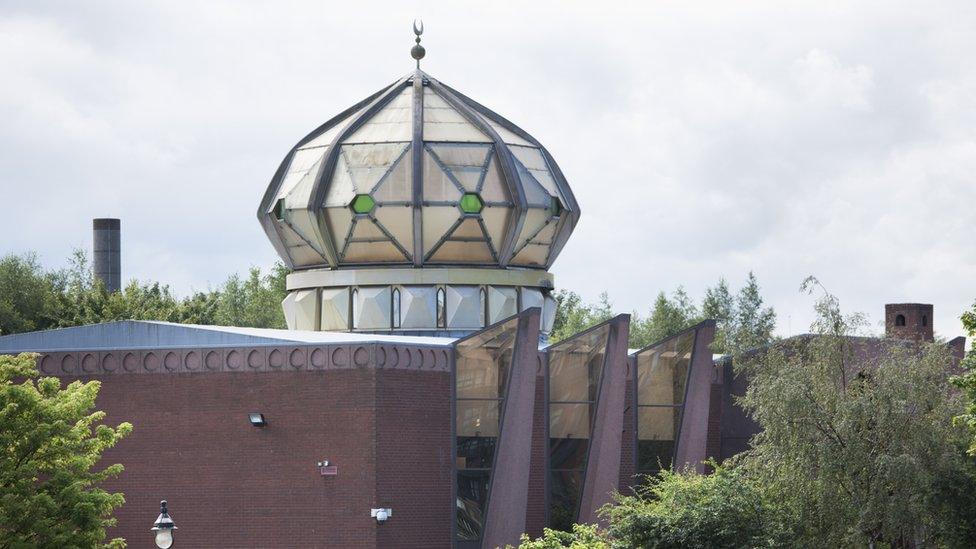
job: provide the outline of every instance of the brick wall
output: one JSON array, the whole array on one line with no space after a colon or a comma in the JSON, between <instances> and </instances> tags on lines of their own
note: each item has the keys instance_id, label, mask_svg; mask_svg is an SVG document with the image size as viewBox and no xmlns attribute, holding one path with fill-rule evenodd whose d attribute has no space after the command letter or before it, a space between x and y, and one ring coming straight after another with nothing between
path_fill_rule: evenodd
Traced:
<instances>
[{"instance_id":1,"label":"brick wall","mask_svg":"<svg viewBox=\"0 0 976 549\"><path fill-rule=\"evenodd\" d=\"M634 398L633 370L629 370L628 380L626 384L625 410L621 444L621 457L619 491L624 494L633 494L632 488L635 483L636 465L635 461L636 457L635 439L636 435L636 414ZM630 368L636 368L636 359L628 362Z\"/></svg>"},{"instance_id":2,"label":"brick wall","mask_svg":"<svg viewBox=\"0 0 976 549\"><path fill-rule=\"evenodd\" d=\"M378 507L391 507L394 515L389 522L376 530L377 547L413 547L436 548L451 546L454 506L452 502L452 484L453 436L451 422L451 377L449 372L434 371L382 370L377 372L376 393L376 441L377 471L376 495Z\"/></svg>"},{"instance_id":3,"label":"brick wall","mask_svg":"<svg viewBox=\"0 0 976 549\"><path fill-rule=\"evenodd\" d=\"M167 499L176 525L179 548L246 547L450 547L452 518L451 469L450 374L446 371L355 369L316 371L232 372L96 376L103 383L98 403L112 425L127 420L135 426L132 434L106 453L106 463L122 462L127 470L106 487L124 492L127 503L115 513L119 524L109 534L127 538L130 547L148 546L160 499ZM395 513L387 524L379 525L369 516L371 507L392 507ZM338 467L338 477L322 477L315 463L327 458ZM269 424L261 429L249 425L248 412L263 412Z\"/></svg>"},{"instance_id":4,"label":"brick wall","mask_svg":"<svg viewBox=\"0 0 976 549\"><path fill-rule=\"evenodd\" d=\"M546 483L545 474L548 451L546 416L546 409L547 403L545 398L546 380L545 375L538 375L536 382L531 467L529 481L529 497L526 515L526 528L529 535L533 537L541 536L546 523Z\"/></svg>"}]
</instances>

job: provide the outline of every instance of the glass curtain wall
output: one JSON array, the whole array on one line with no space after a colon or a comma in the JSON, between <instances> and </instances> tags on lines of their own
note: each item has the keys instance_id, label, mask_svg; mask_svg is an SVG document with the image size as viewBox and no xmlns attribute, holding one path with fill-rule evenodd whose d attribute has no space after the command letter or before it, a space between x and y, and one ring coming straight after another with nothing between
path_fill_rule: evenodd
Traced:
<instances>
[{"instance_id":1,"label":"glass curtain wall","mask_svg":"<svg viewBox=\"0 0 976 549\"><path fill-rule=\"evenodd\" d=\"M636 352L637 370L636 394L637 432L637 473L646 475L655 473L671 467L679 433L687 383L697 330L690 330Z\"/></svg>"},{"instance_id":2,"label":"glass curtain wall","mask_svg":"<svg viewBox=\"0 0 976 549\"><path fill-rule=\"evenodd\" d=\"M482 538L487 508L491 475L500 428L500 417L507 391L507 385L515 347L519 318L514 318L457 342L455 349L455 396L456 496L456 536L459 541L478 541Z\"/></svg>"},{"instance_id":3,"label":"glass curtain wall","mask_svg":"<svg viewBox=\"0 0 976 549\"><path fill-rule=\"evenodd\" d=\"M610 325L606 324L552 346L548 350L548 390L549 426L548 466L549 474L548 498L549 528L569 531L578 514L594 415L599 393L600 380L603 372Z\"/></svg>"}]
</instances>

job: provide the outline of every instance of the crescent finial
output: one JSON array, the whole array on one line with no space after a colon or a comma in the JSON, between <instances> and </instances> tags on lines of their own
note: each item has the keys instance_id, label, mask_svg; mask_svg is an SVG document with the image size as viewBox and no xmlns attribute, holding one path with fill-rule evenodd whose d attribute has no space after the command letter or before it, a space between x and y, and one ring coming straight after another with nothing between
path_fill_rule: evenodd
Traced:
<instances>
[{"instance_id":1,"label":"crescent finial","mask_svg":"<svg viewBox=\"0 0 976 549\"><path fill-rule=\"evenodd\" d=\"M425 51L424 47L420 45L421 40L421 36L423 32L423 22L418 17L413 23L413 30L416 36L415 40L416 44L411 48L411 55L416 61L417 68L419 69L420 61L425 55Z\"/></svg>"}]
</instances>

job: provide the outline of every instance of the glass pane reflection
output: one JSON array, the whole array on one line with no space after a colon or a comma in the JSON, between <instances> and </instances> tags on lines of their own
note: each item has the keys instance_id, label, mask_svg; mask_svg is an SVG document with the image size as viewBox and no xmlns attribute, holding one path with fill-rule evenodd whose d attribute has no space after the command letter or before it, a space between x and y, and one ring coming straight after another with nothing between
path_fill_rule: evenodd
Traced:
<instances>
[{"instance_id":1,"label":"glass pane reflection","mask_svg":"<svg viewBox=\"0 0 976 549\"><path fill-rule=\"evenodd\" d=\"M461 341L455 347L455 441L456 447L455 466L457 477L457 504L456 515L457 539L467 541L478 541L482 536L495 449L500 432L499 415L503 402L516 340L518 319L514 318L506 323Z\"/></svg>"},{"instance_id":2,"label":"glass pane reflection","mask_svg":"<svg viewBox=\"0 0 976 549\"><path fill-rule=\"evenodd\" d=\"M484 513L487 501L490 476L490 470L457 470L457 537L462 540L480 540L484 523Z\"/></svg>"},{"instance_id":3,"label":"glass pane reflection","mask_svg":"<svg viewBox=\"0 0 976 549\"><path fill-rule=\"evenodd\" d=\"M598 394L610 328L608 323L589 332L559 343L549 348L548 378L549 400L549 463L550 471L549 504L549 522L551 528L569 531L577 515L592 426L593 415Z\"/></svg>"},{"instance_id":4,"label":"glass pane reflection","mask_svg":"<svg viewBox=\"0 0 976 549\"><path fill-rule=\"evenodd\" d=\"M666 341L637 355L638 381L638 403L642 405L681 405L683 401L695 332L691 332Z\"/></svg>"},{"instance_id":5,"label":"glass pane reflection","mask_svg":"<svg viewBox=\"0 0 976 549\"><path fill-rule=\"evenodd\" d=\"M671 468L680 430L685 394L697 330L692 330L671 338L637 354L637 405L636 409L637 421L636 445L637 449L637 472L644 474L655 473L663 468Z\"/></svg>"}]
</instances>

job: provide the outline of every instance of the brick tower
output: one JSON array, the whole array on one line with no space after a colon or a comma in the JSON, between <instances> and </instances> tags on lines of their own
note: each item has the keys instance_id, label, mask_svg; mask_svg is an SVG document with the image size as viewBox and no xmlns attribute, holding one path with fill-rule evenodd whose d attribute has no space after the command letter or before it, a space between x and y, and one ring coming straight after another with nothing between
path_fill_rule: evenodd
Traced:
<instances>
[{"instance_id":1,"label":"brick tower","mask_svg":"<svg viewBox=\"0 0 976 549\"><path fill-rule=\"evenodd\" d=\"M916 303L902 303L898 304L885 304L886 337L890 338L923 342L930 342L934 340L933 323L933 305Z\"/></svg>"}]
</instances>

